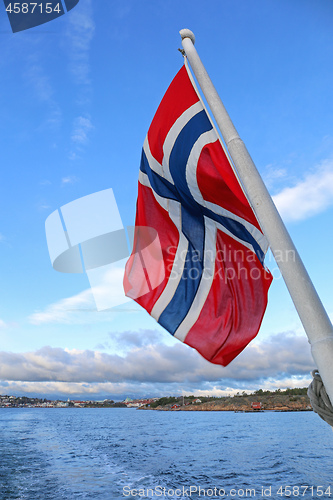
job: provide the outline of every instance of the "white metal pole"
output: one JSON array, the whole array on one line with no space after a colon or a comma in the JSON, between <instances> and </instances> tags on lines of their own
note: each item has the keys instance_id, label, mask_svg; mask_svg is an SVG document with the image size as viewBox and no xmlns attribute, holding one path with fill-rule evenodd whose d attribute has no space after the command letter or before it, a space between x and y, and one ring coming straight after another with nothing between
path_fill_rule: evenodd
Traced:
<instances>
[{"instance_id":1,"label":"white metal pole","mask_svg":"<svg viewBox=\"0 0 333 500\"><path fill-rule=\"evenodd\" d=\"M311 345L312 354L331 402L333 405L333 327L299 255L265 185L260 176L243 142L240 138L220 98L201 61L194 46L195 39L194 34L189 30L185 29L180 31L183 47L194 74L205 97L219 128L237 172L260 223L288 289Z\"/></svg>"}]
</instances>

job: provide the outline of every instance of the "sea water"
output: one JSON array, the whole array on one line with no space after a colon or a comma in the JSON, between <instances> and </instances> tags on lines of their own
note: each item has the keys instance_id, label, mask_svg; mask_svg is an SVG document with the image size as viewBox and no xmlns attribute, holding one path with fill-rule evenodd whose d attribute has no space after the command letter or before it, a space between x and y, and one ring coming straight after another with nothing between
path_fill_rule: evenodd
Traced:
<instances>
[{"instance_id":1,"label":"sea water","mask_svg":"<svg viewBox=\"0 0 333 500\"><path fill-rule=\"evenodd\" d=\"M146 411L131 409L73 409L2 408L0 412L0 499L54 500L65 499L103 499L108 500L150 498L172 499L231 498L325 498L333 498L333 431L313 412L278 413L274 412L250 413L188 411Z\"/></svg>"}]
</instances>

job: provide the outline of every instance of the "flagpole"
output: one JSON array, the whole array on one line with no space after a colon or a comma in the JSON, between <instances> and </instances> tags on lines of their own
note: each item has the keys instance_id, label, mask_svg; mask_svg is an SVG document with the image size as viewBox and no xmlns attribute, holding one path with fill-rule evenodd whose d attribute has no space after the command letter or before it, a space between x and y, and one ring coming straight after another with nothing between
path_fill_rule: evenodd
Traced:
<instances>
[{"instance_id":1,"label":"flagpole","mask_svg":"<svg viewBox=\"0 0 333 500\"><path fill-rule=\"evenodd\" d=\"M330 400L333 405L333 327L299 255L264 183L254 163L243 142L240 138L229 116L194 47L195 38L193 33L187 29L180 30L183 48L196 78L216 121L245 191L256 214L295 306L311 345L311 351Z\"/></svg>"}]
</instances>

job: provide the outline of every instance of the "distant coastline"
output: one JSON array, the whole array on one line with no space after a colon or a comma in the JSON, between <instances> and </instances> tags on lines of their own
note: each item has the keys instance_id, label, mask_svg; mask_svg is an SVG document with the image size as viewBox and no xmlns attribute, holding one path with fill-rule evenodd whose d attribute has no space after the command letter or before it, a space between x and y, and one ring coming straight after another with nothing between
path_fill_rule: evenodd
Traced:
<instances>
[{"instance_id":1,"label":"distant coastline","mask_svg":"<svg viewBox=\"0 0 333 500\"><path fill-rule=\"evenodd\" d=\"M284 391L278 390L274 392L259 390L252 394L239 393L231 397L211 398L196 398L193 396L189 398L185 397L175 398L162 398L148 407L140 407L140 409L150 409L162 411L222 411L245 412L272 411L313 411L307 393L307 388L300 388L298 389L288 389Z\"/></svg>"},{"instance_id":2,"label":"distant coastline","mask_svg":"<svg viewBox=\"0 0 333 500\"><path fill-rule=\"evenodd\" d=\"M299 396L292 399L287 396L273 397L263 396L259 400L250 396L246 397L239 397L227 398L223 401L216 401L186 405L161 405L154 408L141 407L140 409L148 410L171 411L221 411L244 412L278 411L282 412L299 411L313 411L307 396ZM258 407L253 408L252 402Z\"/></svg>"},{"instance_id":3,"label":"distant coastline","mask_svg":"<svg viewBox=\"0 0 333 500\"><path fill-rule=\"evenodd\" d=\"M120 408L134 408L142 410L175 411L221 411L244 412L277 411L285 412L294 411L313 411L307 393L307 388L297 388L295 389L287 389L283 391L279 390L273 392L260 389L251 394L241 393L231 396L222 397L194 396L174 396L158 398L147 398L134 400L127 398L123 401L116 402L110 399L105 399L101 401L85 400L50 400L39 398L31 398L24 396L19 397L13 396L0 396L0 408Z\"/></svg>"}]
</instances>

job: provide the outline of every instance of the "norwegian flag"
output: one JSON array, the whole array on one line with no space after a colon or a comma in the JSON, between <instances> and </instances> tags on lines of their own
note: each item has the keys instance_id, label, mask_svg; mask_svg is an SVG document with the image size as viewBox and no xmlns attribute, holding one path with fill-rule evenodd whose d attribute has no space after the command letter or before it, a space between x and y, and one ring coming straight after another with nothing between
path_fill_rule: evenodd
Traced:
<instances>
[{"instance_id":1,"label":"norwegian flag","mask_svg":"<svg viewBox=\"0 0 333 500\"><path fill-rule=\"evenodd\" d=\"M273 277L263 265L267 243L252 209L242 189L211 120L200 98L186 63L171 83L154 117L144 143L140 169L136 219L137 231L134 238L133 251L126 265L124 281L125 293L143 307L172 335L195 349L210 362L227 366L258 333L267 303L267 293Z\"/></svg>"}]
</instances>

